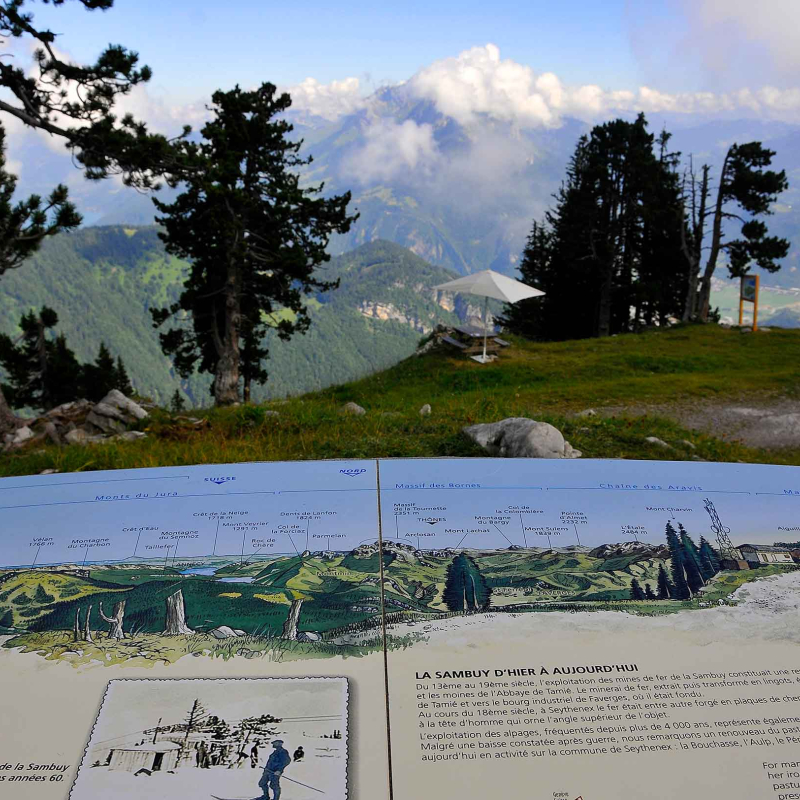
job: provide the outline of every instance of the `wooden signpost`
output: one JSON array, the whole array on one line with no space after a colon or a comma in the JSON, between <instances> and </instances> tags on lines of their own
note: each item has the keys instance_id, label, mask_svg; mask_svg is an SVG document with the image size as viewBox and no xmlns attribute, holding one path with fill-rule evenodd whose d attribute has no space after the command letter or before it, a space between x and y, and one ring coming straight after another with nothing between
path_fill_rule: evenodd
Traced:
<instances>
[{"instance_id":1,"label":"wooden signpost","mask_svg":"<svg viewBox=\"0 0 800 800\"><path fill-rule=\"evenodd\" d=\"M742 326L743 322L744 303L749 302L753 303L753 318L752 329L755 333L757 329L758 313L759 276L749 274L741 276L739 312L739 326Z\"/></svg>"}]
</instances>

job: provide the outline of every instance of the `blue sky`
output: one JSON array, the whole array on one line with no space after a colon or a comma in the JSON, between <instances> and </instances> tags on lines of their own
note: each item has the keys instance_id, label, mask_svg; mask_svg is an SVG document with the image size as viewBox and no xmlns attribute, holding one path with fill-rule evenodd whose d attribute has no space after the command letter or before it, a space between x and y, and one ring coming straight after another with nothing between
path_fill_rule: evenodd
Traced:
<instances>
[{"instance_id":1,"label":"blue sky","mask_svg":"<svg viewBox=\"0 0 800 800\"><path fill-rule=\"evenodd\" d=\"M586 0L561 3L513 0L500 0L491 5L475 0L436 3L408 0L393 7L360 0L341 6L322 0L305 0L288 13L286 4L253 0L235 0L220 14L220 5L206 0L118 0L111 12L86 12L76 6L35 10L39 21L46 21L62 36L59 41L77 57L89 59L109 40L134 48L156 72L152 85L187 100L217 87L250 82L256 77L291 86L310 76L322 82L369 74L374 82L404 80L430 62L491 41L498 45L504 57L528 64L537 71L555 71L566 81L607 83L616 87L636 83L636 64L626 37L623 0L599 4Z\"/></svg>"},{"instance_id":2,"label":"blue sky","mask_svg":"<svg viewBox=\"0 0 800 800\"><path fill-rule=\"evenodd\" d=\"M156 94L185 103L207 95L216 88L268 80L280 85L293 85L310 76L323 83L350 77L360 77L363 90L383 81L402 81L432 62L490 42L497 44L503 57L531 67L537 72L553 71L567 84L592 83L607 89L633 89L644 83L669 91L710 91L741 86L748 76L785 86L788 77L767 58L743 60L741 16L732 20L718 12L719 0L698 0L693 6L707 6L702 16L688 17L684 0L604 0L496 0L491 4L481 0L407 0L394 6L361 0L340 5L324 0L304 0L298 4L234 0L225 7L207 0L119 0L111 11L87 13L74 2L58 8L32 5L40 23L47 21L60 35L59 44L77 58L89 60L109 41L136 49L156 73L150 89ZM704 53L717 61L700 70L693 37L712 24L712 37L704 36ZM761 30L762 43L746 37L752 52L763 49L763 39L780 32ZM714 50L716 30L724 33L728 46ZM765 0L765 5L782 5L785 0ZM727 59L731 46L741 58Z\"/></svg>"}]
</instances>

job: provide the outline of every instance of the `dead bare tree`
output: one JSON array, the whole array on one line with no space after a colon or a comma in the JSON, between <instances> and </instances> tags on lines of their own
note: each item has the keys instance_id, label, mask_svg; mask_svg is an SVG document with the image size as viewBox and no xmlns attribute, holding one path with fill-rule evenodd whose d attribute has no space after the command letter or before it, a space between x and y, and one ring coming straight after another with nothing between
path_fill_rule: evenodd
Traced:
<instances>
[{"instance_id":1,"label":"dead bare tree","mask_svg":"<svg viewBox=\"0 0 800 800\"><path fill-rule=\"evenodd\" d=\"M281 639L292 641L296 641L298 634L298 624L301 608L303 603L303 599L297 599L292 601L287 618L283 626Z\"/></svg>"},{"instance_id":2,"label":"dead bare tree","mask_svg":"<svg viewBox=\"0 0 800 800\"><path fill-rule=\"evenodd\" d=\"M706 210L709 193L709 165L703 165L699 188L691 157L690 164L684 175L682 197L689 219L681 222L681 247L689 267L687 291L682 318L682 322L689 322L697 318L698 286L706 219L708 215Z\"/></svg>"},{"instance_id":3,"label":"dead bare tree","mask_svg":"<svg viewBox=\"0 0 800 800\"><path fill-rule=\"evenodd\" d=\"M124 600L115 603L113 611L113 616L109 617L104 614L103 610L102 601L99 605L99 612L102 619L106 622L110 624L110 628L108 638L118 640L124 639L123 623L126 601Z\"/></svg>"},{"instance_id":4,"label":"dead bare tree","mask_svg":"<svg viewBox=\"0 0 800 800\"><path fill-rule=\"evenodd\" d=\"M92 643L94 641L92 635L90 624L90 617L93 606L89 604L86 614L84 626L83 637L84 641Z\"/></svg>"},{"instance_id":5,"label":"dead bare tree","mask_svg":"<svg viewBox=\"0 0 800 800\"><path fill-rule=\"evenodd\" d=\"M191 635L196 632L189 627L186 621L186 616L185 601L181 589L166 598L166 616L165 629L162 635Z\"/></svg>"},{"instance_id":6,"label":"dead bare tree","mask_svg":"<svg viewBox=\"0 0 800 800\"><path fill-rule=\"evenodd\" d=\"M729 261L729 271L732 277L740 277L753 265L769 272L780 270L780 261L789 251L789 240L768 235L766 223L757 218L772 215L771 206L788 186L785 171L768 170L775 152L766 148L758 141L731 145L726 152L719 175L714 202L710 205L709 167L704 165L698 190L696 178L690 170L690 196L683 198L691 204L691 242L683 249L691 269L683 320L707 322L710 308L711 282L721 254L726 254ZM703 272L699 274L705 227L710 220L710 242ZM740 238L731 239L726 225L739 226Z\"/></svg>"}]
</instances>

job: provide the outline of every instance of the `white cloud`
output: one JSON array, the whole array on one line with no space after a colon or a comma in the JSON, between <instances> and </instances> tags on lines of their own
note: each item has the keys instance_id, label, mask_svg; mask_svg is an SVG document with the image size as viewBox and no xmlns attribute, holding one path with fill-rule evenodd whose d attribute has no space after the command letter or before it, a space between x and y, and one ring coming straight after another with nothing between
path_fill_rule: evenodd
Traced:
<instances>
[{"instance_id":1,"label":"white cloud","mask_svg":"<svg viewBox=\"0 0 800 800\"><path fill-rule=\"evenodd\" d=\"M746 88L730 93L695 92L691 93L669 93L650 86L641 86L637 91L604 89L597 85L565 86L553 72L537 75L531 68L508 59L502 60L497 45L488 44L465 51L458 56L441 60L419 71L406 84L411 94L433 101L439 111L466 125L475 124L483 115L527 127L558 127L566 115L591 121L619 112L661 112L711 114L740 110L766 117L800 121L800 89L767 87L756 90Z\"/></svg>"},{"instance_id":2,"label":"white cloud","mask_svg":"<svg viewBox=\"0 0 800 800\"><path fill-rule=\"evenodd\" d=\"M328 84L323 84L310 77L296 85L281 88L289 93L292 99L292 110L309 113L333 121L340 117L354 112L361 108L365 105L365 100L362 96L360 83L359 79L354 77L346 78L340 81L335 80Z\"/></svg>"},{"instance_id":3,"label":"white cloud","mask_svg":"<svg viewBox=\"0 0 800 800\"><path fill-rule=\"evenodd\" d=\"M427 124L420 125L409 119L400 124L392 120L378 119L366 129L364 145L349 156L342 168L343 172L363 184L391 180L395 178L412 174L417 178L426 176L430 171L438 156L437 148L434 139L432 126Z\"/></svg>"},{"instance_id":4,"label":"white cloud","mask_svg":"<svg viewBox=\"0 0 800 800\"><path fill-rule=\"evenodd\" d=\"M523 124L556 125L557 119L552 105L561 101L561 85L555 75L541 76L542 83L537 87L537 78L531 68L508 59L502 61L497 45L489 44L483 47L475 47L456 56L438 61L416 73L409 82L409 89L417 96L433 100L439 110L463 124L474 123L477 115L486 114L503 121L517 121Z\"/></svg>"}]
</instances>

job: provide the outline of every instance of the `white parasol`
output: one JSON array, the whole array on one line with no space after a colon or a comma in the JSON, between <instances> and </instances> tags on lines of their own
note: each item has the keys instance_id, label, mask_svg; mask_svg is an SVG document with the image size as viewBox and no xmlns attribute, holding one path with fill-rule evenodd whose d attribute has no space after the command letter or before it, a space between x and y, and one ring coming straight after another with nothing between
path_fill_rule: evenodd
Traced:
<instances>
[{"instance_id":1,"label":"white parasol","mask_svg":"<svg viewBox=\"0 0 800 800\"><path fill-rule=\"evenodd\" d=\"M484 333L483 355L474 358L482 363L486 363L487 359L486 351L488 332L488 299L490 298L513 304L521 300L544 295L545 292L491 270L485 270L433 287L437 290L456 293L463 293L481 296L485 298L483 311Z\"/></svg>"}]
</instances>

